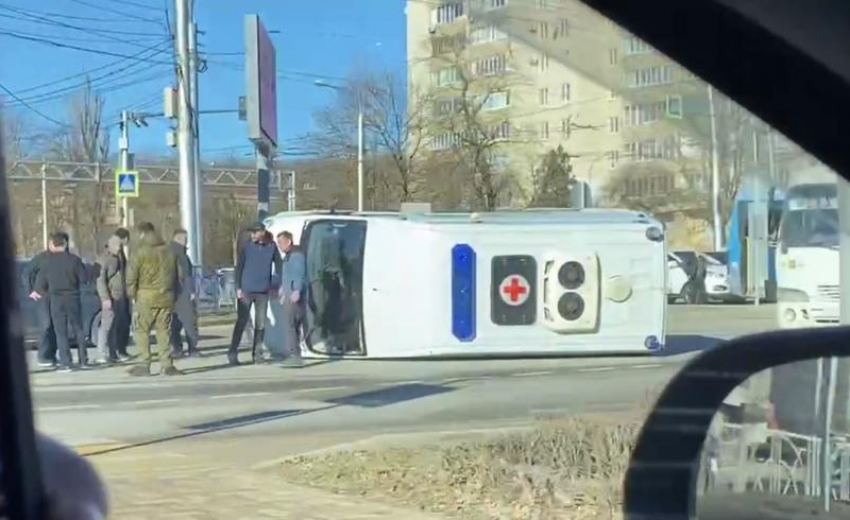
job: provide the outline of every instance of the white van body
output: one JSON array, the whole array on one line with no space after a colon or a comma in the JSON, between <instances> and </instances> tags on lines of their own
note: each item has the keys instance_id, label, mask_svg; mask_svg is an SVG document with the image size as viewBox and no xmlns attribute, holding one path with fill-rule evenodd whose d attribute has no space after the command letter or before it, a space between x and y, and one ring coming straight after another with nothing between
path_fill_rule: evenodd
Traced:
<instances>
[{"instance_id":1,"label":"white van body","mask_svg":"<svg viewBox=\"0 0 850 520\"><path fill-rule=\"evenodd\" d=\"M273 236L288 229L307 256L309 290L306 332L299 349L304 357L416 358L427 357L475 357L647 353L663 349L665 338L667 266L662 224L648 215L629 211L588 209L582 210L538 210L441 214L293 212L279 214L265 221ZM273 352L284 352L281 305L275 301L269 308L265 345Z\"/></svg>"}]
</instances>

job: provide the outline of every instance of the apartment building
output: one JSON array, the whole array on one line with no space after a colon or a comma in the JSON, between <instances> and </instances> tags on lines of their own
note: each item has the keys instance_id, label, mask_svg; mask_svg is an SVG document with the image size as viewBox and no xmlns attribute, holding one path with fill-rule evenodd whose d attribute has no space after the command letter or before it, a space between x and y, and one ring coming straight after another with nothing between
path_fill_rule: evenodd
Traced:
<instances>
[{"instance_id":1,"label":"apartment building","mask_svg":"<svg viewBox=\"0 0 850 520\"><path fill-rule=\"evenodd\" d=\"M621 204L629 198L662 199L673 189L700 189L703 183L708 125L705 85L681 67L576 0L409 0L407 6L408 79L411 107L422 101L434 105L434 119L445 118L462 109L463 98L469 94L485 99L480 114L484 127L505 138L490 159L518 182L505 201L506 205L520 206L532 190L535 169L540 167L542 155L560 145L571 155L574 176L591 184L596 201ZM435 126L430 138L430 150L438 154L458 145L457 128Z\"/></svg>"}]
</instances>

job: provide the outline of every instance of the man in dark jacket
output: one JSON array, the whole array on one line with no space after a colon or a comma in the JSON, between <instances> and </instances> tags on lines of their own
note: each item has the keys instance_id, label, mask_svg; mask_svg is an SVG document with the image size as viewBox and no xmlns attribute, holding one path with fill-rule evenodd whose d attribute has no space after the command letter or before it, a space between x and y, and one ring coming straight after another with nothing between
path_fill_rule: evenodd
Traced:
<instances>
[{"instance_id":1,"label":"man in dark jacket","mask_svg":"<svg viewBox=\"0 0 850 520\"><path fill-rule=\"evenodd\" d=\"M284 231L277 235L277 245L285 255L282 262L280 293L280 301L283 311L283 326L287 355L284 361L285 366L301 367L303 363L300 349L303 325L306 312L307 291L308 287L306 271L306 259L302 251L294 244L293 235L288 231Z\"/></svg>"},{"instance_id":2,"label":"man in dark jacket","mask_svg":"<svg viewBox=\"0 0 850 520\"><path fill-rule=\"evenodd\" d=\"M46 258L50 253L49 244L48 249L36 255L30 260L27 281L29 298L36 302L37 313L39 328L38 363L39 367L52 367L56 365L56 358L57 350L55 333L52 319L50 315L49 296L45 294L43 296L37 289L37 279L43 263ZM68 240L67 235L63 233L63 237Z\"/></svg>"},{"instance_id":3,"label":"man in dark jacket","mask_svg":"<svg viewBox=\"0 0 850 520\"><path fill-rule=\"evenodd\" d=\"M68 251L67 235L63 233L55 233L50 240L50 251L41 264L37 279L38 292L49 297L50 316L53 322L59 356L60 372L69 372L73 369L70 345L70 337L76 338L78 343L79 366L84 369L88 364L86 348L83 334L80 289L86 280L86 269L81 259Z\"/></svg>"},{"instance_id":4,"label":"man in dark jacket","mask_svg":"<svg viewBox=\"0 0 850 520\"><path fill-rule=\"evenodd\" d=\"M235 273L235 278L237 293L237 318L228 355L230 365L238 365L238 348L245 328L249 320L252 306L254 311L254 334L252 352L253 363L262 363L262 349L269 294L276 291L276 284L273 279L273 273L281 273L281 258L276 245L266 239L265 225L257 223L250 228L251 240L241 250L238 257Z\"/></svg>"},{"instance_id":5,"label":"man in dark jacket","mask_svg":"<svg viewBox=\"0 0 850 520\"><path fill-rule=\"evenodd\" d=\"M175 289L176 298L174 315L172 317L171 335L172 357L182 357L183 345L180 329L185 330L189 356L197 356L199 336L195 305L195 289L192 263L187 253L188 234L185 229L176 229L170 246L173 253L181 267L181 274Z\"/></svg>"},{"instance_id":6,"label":"man in dark jacket","mask_svg":"<svg viewBox=\"0 0 850 520\"><path fill-rule=\"evenodd\" d=\"M128 361L130 357L127 350L130 341L130 337L132 321L132 314L131 301L126 289L128 262L126 250L129 246L130 242L130 232L125 228L118 228L114 234L120 241L121 246L118 251L118 260L119 264L122 268L123 283L125 288L123 297L113 301L114 320L112 330L112 334L115 344L115 349L117 353L119 361Z\"/></svg>"},{"instance_id":7,"label":"man in dark jacket","mask_svg":"<svg viewBox=\"0 0 850 520\"><path fill-rule=\"evenodd\" d=\"M174 367L170 344L170 331L175 298L174 291L177 279L181 277L180 268L176 258L150 222L143 222L138 227L140 245L128 269L127 286L129 296L135 299L137 320L136 327L136 343L140 351L140 362L129 371L132 376L151 376L151 362L150 333L155 328L157 338L161 374L168 376L181 375L183 373Z\"/></svg>"},{"instance_id":8,"label":"man in dark jacket","mask_svg":"<svg viewBox=\"0 0 850 520\"><path fill-rule=\"evenodd\" d=\"M128 360L126 353L127 342L126 337L129 333L130 323L129 308L126 283L126 258L123 254L123 241L117 232L108 241L104 253L100 259L101 268L96 284L97 292L101 302L101 316L97 342L99 353L99 358L98 362L102 364Z\"/></svg>"}]
</instances>

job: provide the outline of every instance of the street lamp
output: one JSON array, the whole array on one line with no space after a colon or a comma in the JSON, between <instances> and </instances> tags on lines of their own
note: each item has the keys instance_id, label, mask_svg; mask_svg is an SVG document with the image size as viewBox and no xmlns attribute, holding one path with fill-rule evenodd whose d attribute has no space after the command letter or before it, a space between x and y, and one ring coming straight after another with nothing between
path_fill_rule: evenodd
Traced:
<instances>
[{"instance_id":1,"label":"street lamp","mask_svg":"<svg viewBox=\"0 0 850 520\"><path fill-rule=\"evenodd\" d=\"M363 116L362 105L358 96L357 100L358 118L357 122L358 128L358 152L357 167L358 203L357 208L359 212L362 212L364 207L364 186L363 163ZM340 91L345 90L351 91L349 87L334 85L317 79L313 84L318 87L329 88Z\"/></svg>"}]
</instances>

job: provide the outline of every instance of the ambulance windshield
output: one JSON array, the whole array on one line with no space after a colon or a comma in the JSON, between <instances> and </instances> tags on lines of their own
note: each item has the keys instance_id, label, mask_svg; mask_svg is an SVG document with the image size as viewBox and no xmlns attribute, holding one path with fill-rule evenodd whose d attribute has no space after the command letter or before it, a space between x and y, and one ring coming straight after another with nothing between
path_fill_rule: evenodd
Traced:
<instances>
[{"instance_id":1,"label":"ambulance windshield","mask_svg":"<svg viewBox=\"0 0 850 520\"><path fill-rule=\"evenodd\" d=\"M362 326L362 290L363 252L365 244L366 223L362 221L338 220L323 220L312 223L307 227L303 241L307 249L307 273L310 286L306 328L307 345L314 351L332 354L356 354L365 352L365 345L361 334Z\"/></svg>"}]
</instances>

